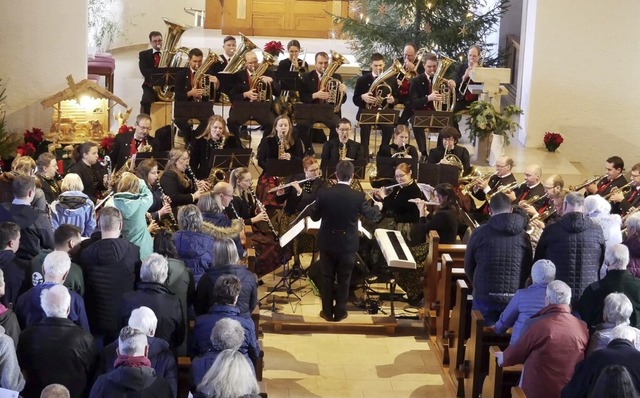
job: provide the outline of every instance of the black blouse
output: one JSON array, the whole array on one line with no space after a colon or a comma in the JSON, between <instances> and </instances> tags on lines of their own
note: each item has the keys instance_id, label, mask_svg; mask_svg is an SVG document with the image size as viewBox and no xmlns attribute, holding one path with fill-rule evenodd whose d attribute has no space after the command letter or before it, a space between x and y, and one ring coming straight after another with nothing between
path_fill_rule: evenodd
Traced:
<instances>
[{"instance_id":1,"label":"black blouse","mask_svg":"<svg viewBox=\"0 0 640 398\"><path fill-rule=\"evenodd\" d=\"M407 201L410 199L414 199L419 198L424 199L422 192L417 184L415 180L412 183L404 187L395 187L389 195L384 198L382 212L388 217L393 217L396 223L416 223L419 219L419 210L415 203Z\"/></svg>"},{"instance_id":2,"label":"black blouse","mask_svg":"<svg viewBox=\"0 0 640 398\"><path fill-rule=\"evenodd\" d=\"M84 188L83 192L95 203L97 200L98 193L107 189L104 185L103 180L104 172L100 170L100 166L97 164L90 166L81 160L74 164L68 169L68 173L73 173L78 174L82 181Z\"/></svg>"},{"instance_id":3,"label":"black blouse","mask_svg":"<svg viewBox=\"0 0 640 398\"><path fill-rule=\"evenodd\" d=\"M190 180L189 186L184 187L175 171L171 170L163 173L160 179L160 183L165 193L171 200L171 206L175 213L178 206L193 204L194 202L192 195L190 195L196 191L195 185Z\"/></svg>"},{"instance_id":4,"label":"black blouse","mask_svg":"<svg viewBox=\"0 0 640 398\"><path fill-rule=\"evenodd\" d=\"M262 168L264 173L269 159L278 159L278 136L269 136L263 138L259 144L257 157L258 159L258 165ZM284 152L291 154L291 161L301 161L304 155L304 146L301 140L295 139L294 144Z\"/></svg>"},{"instance_id":5,"label":"black blouse","mask_svg":"<svg viewBox=\"0 0 640 398\"><path fill-rule=\"evenodd\" d=\"M196 140L190 144L190 165L198 179L204 179L208 178L211 169L213 165L213 162L217 149L233 149L242 148L242 145L239 139L235 136L232 135L224 139L224 143L221 141L214 141L210 139L202 138Z\"/></svg>"},{"instance_id":6,"label":"black blouse","mask_svg":"<svg viewBox=\"0 0 640 398\"><path fill-rule=\"evenodd\" d=\"M458 226L458 219L456 213L453 209L447 207L439 209L433 214L429 214L429 216L420 218L420 222L413 225L411 233L411 240L410 245L413 246L426 242L426 239L428 232L433 230L437 231L440 237L440 242L444 244L452 244L456 242Z\"/></svg>"}]
</instances>

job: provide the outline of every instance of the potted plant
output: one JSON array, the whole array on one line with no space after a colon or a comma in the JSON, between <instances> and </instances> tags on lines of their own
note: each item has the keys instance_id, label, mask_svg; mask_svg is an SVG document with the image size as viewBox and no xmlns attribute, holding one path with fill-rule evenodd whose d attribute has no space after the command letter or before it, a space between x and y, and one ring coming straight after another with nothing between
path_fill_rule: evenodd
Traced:
<instances>
[{"instance_id":1,"label":"potted plant","mask_svg":"<svg viewBox=\"0 0 640 398\"><path fill-rule=\"evenodd\" d=\"M550 152L555 152L556 150L564 140L561 134L560 133L546 132L544 136L544 142L546 149Z\"/></svg>"},{"instance_id":2,"label":"potted plant","mask_svg":"<svg viewBox=\"0 0 640 398\"><path fill-rule=\"evenodd\" d=\"M520 126L512 117L523 114L523 110L514 105L506 106L502 112L496 110L490 102L480 101L475 101L470 105L468 122L469 130L469 138L474 145L478 138L483 139L489 138L493 134L501 136L504 141L505 146L510 144L509 138L512 137L516 129Z\"/></svg>"}]
</instances>

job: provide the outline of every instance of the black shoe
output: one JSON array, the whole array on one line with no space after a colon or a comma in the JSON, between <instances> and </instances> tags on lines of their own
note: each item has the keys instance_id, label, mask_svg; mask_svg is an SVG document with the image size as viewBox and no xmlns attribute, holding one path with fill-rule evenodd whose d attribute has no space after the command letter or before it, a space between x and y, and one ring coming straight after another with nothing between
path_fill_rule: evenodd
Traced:
<instances>
[{"instance_id":1,"label":"black shoe","mask_svg":"<svg viewBox=\"0 0 640 398\"><path fill-rule=\"evenodd\" d=\"M333 317L332 316L328 316L323 312L325 311L320 311L319 316L325 320L329 322L333 321Z\"/></svg>"},{"instance_id":2,"label":"black shoe","mask_svg":"<svg viewBox=\"0 0 640 398\"><path fill-rule=\"evenodd\" d=\"M334 320L335 322L339 322L347 318L348 316L348 312L345 311L344 313L340 314L338 314L334 315Z\"/></svg>"}]
</instances>

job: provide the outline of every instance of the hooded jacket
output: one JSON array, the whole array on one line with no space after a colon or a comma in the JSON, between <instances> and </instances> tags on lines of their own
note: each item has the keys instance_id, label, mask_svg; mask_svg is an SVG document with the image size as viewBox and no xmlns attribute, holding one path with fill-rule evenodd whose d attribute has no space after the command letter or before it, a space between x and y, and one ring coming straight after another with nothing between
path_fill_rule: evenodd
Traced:
<instances>
[{"instance_id":1,"label":"hooded jacket","mask_svg":"<svg viewBox=\"0 0 640 398\"><path fill-rule=\"evenodd\" d=\"M29 261L38 254L43 249L54 249L53 227L47 213L35 209L30 206L10 203L2 203L0 206L0 222L5 221L9 221L14 222L19 225L21 231L20 244L16 256L22 260Z\"/></svg>"},{"instance_id":2,"label":"hooded jacket","mask_svg":"<svg viewBox=\"0 0 640 398\"><path fill-rule=\"evenodd\" d=\"M246 266L240 265L229 265L225 266L218 266L208 269L202 277L198 285L195 306L196 315L206 314L215 303L215 296L214 287L217 280L220 276L227 274L235 275L240 279L242 287L236 305L240 311L240 315L246 318L251 318L251 313L257 304L257 292L258 288L256 275L252 272L248 270Z\"/></svg>"},{"instance_id":3,"label":"hooded jacket","mask_svg":"<svg viewBox=\"0 0 640 398\"><path fill-rule=\"evenodd\" d=\"M85 304L92 333L105 335L107 341L115 340L119 334L121 320L120 313L123 304L122 299L124 294L134 290L135 275L140 266L139 248L122 238L98 240L87 247L80 253L80 261L85 275Z\"/></svg>"},{"instance_id":4,"label":"hooded jacket","mask_svg":"<svg viewBox=\"0 0 640 398\"><path fill-rule=\"evenodd\" d=\"M153 203L153 196L144 180L139 179L139 194L135 194L128 192L121 192L114 194L113 200L115 207L119 209L123 216L123 223L122 236L130 242L136 245L140 248L140 258L143 259L153 253L153 241L147 227L146 219L145 215Z\"/></svg>"},{"instance_id":5,"label":"hooded jacket","mask_svg":"<svg viewBox=\"0 0 640 398\"><path fill-rule=\"evenodd\" d=\"M565 214L555 222L545 227L539 240L535 254L535 260L542 259L548 259L556 265L556 279L566 283L572 288L572 302L577 301L582 293L590 284L598 279L598 271L604 260L605 246L605 241L601 227L581 212L571 212Z\"/></svg>"},{"instance_id":6,"label":"hooded jacket","mask_svg":"<svg viewBox=\"0 0 640 398\"><path fill-rule=\"evenodd\" d=\"M80 228L82 237L88 237L92 234L96 227L96 219L94 205L87 195L79 191L68 191L60 194L57 200L52 203L51 208L51 220L54 231L60 224L71 224Z\"/></svg>"},{"instance_id":7,"label":"hooded jacket","mask_svg":"<svg viewBox=\"0 0 640 398\"><path fill-rule=\"evenodd\" d=\"M16 354L16 350L13 339L5 333L5 329L0 325L0 387L18 392L22 391L25 385L25 381L20 368Z\"/></svg>"},{"instance_id":8,"label":"hooded jacket","mask_svg":"<svg viewBox=\"0 0 640 398\"><path fill-rule=\"evenodd\" d=\"M232 238L240 233L243 227L241 220L233 220L231 227L219 227L207 222L202 222L201 232L182 230L177 231L174 235L174 240L177 252L180 258L191 271L194 276L196 285L206 270L211 267L213 259L212 247L215 240L225 238Z\"/></svg>"},{"instance_id":9,"label":"hooded jacket","mask_svg":"<svg viewBox=\"0 0 640 398\"><path fill-rule=\"evenodd\" d=\"M149 367L136 367L120 366L110 372L99 377L91 390L90 398L108 398L117 397L124 398L128 397L145 398L173 398L174 396L168 381L161 377L157 377L153 368Z\"/></svg>"},{"instance_id":10,"label":"hooded jacket","mask_svg":"<svg viewBox=\"0 0 640 398\"><path fill-rule=\"evenodd\" d=\"M465 256L465 273L472 282L474 299L483 300L506 305L519 287L523 287L526 280L530 274L533 254L529 237L525 230L527 222L524 216L519 213L501 213L491 217L487 223L477 228L473 233L467 245Z\"/></svg>"}]
</instances>

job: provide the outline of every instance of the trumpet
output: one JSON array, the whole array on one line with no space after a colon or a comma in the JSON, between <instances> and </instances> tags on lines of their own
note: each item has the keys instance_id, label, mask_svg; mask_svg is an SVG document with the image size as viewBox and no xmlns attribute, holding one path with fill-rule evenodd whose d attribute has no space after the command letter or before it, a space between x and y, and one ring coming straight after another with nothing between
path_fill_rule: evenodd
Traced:
<instances>
[{"instance_id":1,"label":"trumpet","mask_svg":"<svg viewBox=\"0 0 640 398\"><path fill-rule=\"evenodd\" d=\"M557 211L555 207L549 207L548 209L543 212L543 213L536 217L533 217L533 219L537 219L544 222L545 221L550 217L556 213Z\"/></svg>"},{"instance_id":2,"label":"trumpet","mask_svg":"<svg viewBox=\"0 0 640 398\"><path fill-rule=\"evenodd\" d=\"M311 181L316 179L320 177L320 174L316 176L296 181L293 181L289 183L272 188L268 191L268 193L272 193L277 191L283 189L290 187L295 183L301 184L307 181Z\"/></svg>"},{"instance_id":3,"label":"trumpet","mask_svg":"<svg viewBox=\"0 0 640 398\"><path fill-rule=\"evenodd\" d=\"M633 180L632 182L629 182L621 187L613 187L609 194L605 195L604 198L608 200L611 196L618 193L622 193L623 195L629 192L634 188L633 184Z\"/></svg>"},{"instance_id":4,"label":"trumpet","mask_svg":"<svg viewBox=\"0 0 640 398\"><path fill-rule=\"evenodd\" d=\"M626 214L622 217L621 222L622 220L622 226L626 226L626 223L629 217L634 214L638 213L640 211L640 207L636 208L637 207L631 207Z\"/></svg>"},{"instance_id":5,"label":"trumpet","mask_svg":"<svg viewBox=\"0 0 640 398\"><path fill-rule=\"evenodd\" d=\"M495 173L490 172L488 173L482 174L463 186L460 190L460 191L463 195L467 195L472 193L471 192L473 188L479 180L484 181L488 181Z\"/></svg>"},{"instance_id":6,"label":"trumpet","mask_svg":"<svg viewBox=\"0 0 640 398\"><path fill-rule=\"evenodd\" d=\"M546 192L543 196L535 195L532 197L524 201L520 202L520 204L532 205L537 202L547 198L548 194L547 196Z\"/></svg>"},{"instance_id":7,"label":"trumpet","mask_svg":"<svg viewBox=\"0 0 640 398\"><path fill-rule=\"evenodd\" d=\"M520 185L517 181L512 182L512 183L498 187L494 193L492 194L490 193L486 194L486 198L489 202L493 196L494 195L498 193L505 193L511 191Z\"/></svg>"},{"instance_id":8,"label":"trumpet","mask_svg":"<svg viewBox=\"0 0 640 398\"><path fill-rule=\"evenodd\" d=\"M587 186L597 182L598 181L608 176L605 174L593 178L584 180L582 183L576 186L569 186L569 190L572 191L577 191L586 187Z\"/></svg>"}]
</instances>

